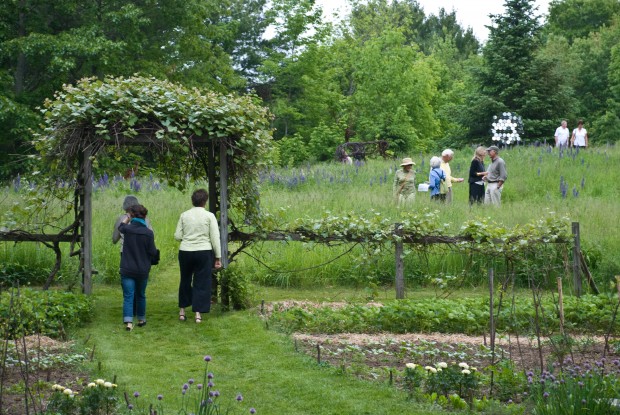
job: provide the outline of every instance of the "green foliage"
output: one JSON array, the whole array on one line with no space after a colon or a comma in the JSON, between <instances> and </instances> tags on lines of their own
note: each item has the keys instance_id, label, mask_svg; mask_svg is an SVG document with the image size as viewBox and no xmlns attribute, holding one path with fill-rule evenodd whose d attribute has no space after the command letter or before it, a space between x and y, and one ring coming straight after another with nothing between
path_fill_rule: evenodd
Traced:
<instances>
[{"instance_id":1,"label":"green foliage","mask_svg":"<svg viewBox=\"0 0 620 415\"><path fill-rule=\"evenodd\" d=\"M152 128L147 136L157 148L154 156L158 163L158 171L171 183L181 188L187 185L186 177L203 177L202 165L195 161L200 158L199 151L191 144L194 138L208 137L212 141L226 139L232 167L229 171L229 181L236 183L231 188L231 205L247 212L254 212L257 208L257 201L252 192L257 170L264 166L271 142L268 112L251 96L237 97L194 89L190 90L176 84L151 78L132 77L128 78L107 78L103 81L92 79L83 79L74 86L67 85L50 100L45 103L46 126L43 134L38 137L37 147L41 153L44 168L49 170L52 178L62 175L73 177L78 168L83 148L89 145L95 150L92 157L96 158L96 151L106 144L115 145L119 135L130 141L141 134L143 128ZM186 163L187 158L193 159L195 163Z\"/></svg>"},{"instance_id":2,"label":"green foliage","mask_svg":"<svg viewBox=\"0 0 620 415\"><path fill-rule=\"evenodd\" d=\"M610 25L615 15L620 14L620 4L615 0L552 0L549 5L547 21L547 31L559 35L566 37L571 42L577 38L585 38L591 33L596 31L602 27Z\"/></svg>"},{"instance_id":3,"label":"green foliage","mask_svg":"<svg viewBox=\"0 0 620 415\"><path fill-rule=\"evenodd\" d=\"M604 361L597 361L593 367L589 362L579 366L570 364L563 366L560 371L544 372L535 380L532 372L528 373L530 386L530 394L534 406L533 413L537 415L566 415L578 413L585 413L598 415L609 414L615 411L614 401L620 389L617 375L613 366L609 369ZM613 365L617 366L616 360Z\"/></svg>"},{"instance_id":4,"label":"green foliage","mask_svg":"<svg viewBox=\"0 0 620 415\"><path fill-rule=\"evenodd\" d=\"M6 288L18 285L22 286L30 284L37 285L42 285L47 278L47 272L39 267L31 267L26 264L5 262L0 267L0 287Z\"/></svg>"},{"instance_id":5,"label":"green foliage","mask_svg":"<svg viewBox=\"0 0 620 415\"><path fill-rule=\"evenodd\" d=\"M279 150L280 165L292 167L300 164L309 158L310 153L299 135L294 135L292 136L286 136L275 142L275 144Z\"/></svg>"},{"instance_id":6,"label":"green foliage","mask_svg":"<svg viewBox=\"0 0 620 415\"><path fill-rule=\"evenodd\" d=\"M375 333L385 331L397 333L422 332L461 333L477 335L487 332L489 323L488 301L482 299L466 298L468 299L440 299L406 300L384 304L380 307L351 304L339 309L327 307L310 308L299 306L280 310L277 306L271 318L272 323L288 331L300 331L314 333L343 333L347 332L364 333ZM580 297L565 297L564 305L565 319L565 329L581 333L586 330L591 333L606 333L610 328L616 301L613 297L588 295ZM498 331L516 333L535 333L536 310L529 299L515 298L513 306L496 311L495 323ZM542 333L558 331L559 319L552 299L545 299L538 311ZM613 332L619 331L617 327L612 327Z\"/></svg>"},{"instance_id":7,"label":"green foliage","mask_svg":"<svg viewBox=\"0 0 620 415\"><path fill-rule=\"evenodd\" d=\"M230 307L235 310L242 310L251 307L251 282L247 275L235 270L234 266L233 266L219 272L218 277L220 279L222 286L222 297L224 296L224 290L228 298L222 298L223 302L229 304Z\"/></svg>"},{"instance_id":8,"label":"green foliage","mask_svg":"<svg viewBox=\"0 0 620 415\"><path fill-rule=\"evenodd\" d=\"M88 384L79 394L75 391L57 384L52 386L53 392L48 402L46 410L42 415L54 415L58 414L69 415L110 415L119 413L121 398L116 385L101 379L95 381Z\"/></svg>"},{"instance_id":9,"label":"green foliage","mask_svg":"<svg viewBox=\"0 0 620 415\"><path fill-rule=\"evenodd\" d=\"M40 334L58 338L66 336L68 330L92 319L93 308L92 299L84 296L67 292L33 290L28 288L23 288L19 290L13 289L3 292L0 297L0 310L1 322L0 331L4 338L12 338L34 334Z\"/></svg>"}]
</instances>

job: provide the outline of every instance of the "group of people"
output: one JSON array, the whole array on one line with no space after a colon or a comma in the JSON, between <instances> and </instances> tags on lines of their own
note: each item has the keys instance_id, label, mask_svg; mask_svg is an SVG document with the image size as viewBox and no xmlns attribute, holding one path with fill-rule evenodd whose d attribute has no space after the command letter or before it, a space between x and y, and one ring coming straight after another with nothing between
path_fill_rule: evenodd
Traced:
<instances>
[{"instance_id":1,"label":"group of people","mask_svg":"<svg viewBox=\"0 0 620 415\"><path fill-rule=\"evenodd\" d=\"M401 207L414 201L416 190L429 191L431 200L446 203L451 203L453 198L452 187L453 183L464 182L464 178L453 177L449 162L454 158L454 151L447 149L442 152L441 157L433 156L430 160L430 169L428 181L416 187L415 178L414 163L411 158L403 158L401 165L402 169L396 171L393 184L393 194L396 204ZM501 205L501 195L504 183L507 179L506 163L499 155L499 149L496 145L486 148L481 146L476 149L470 165L468 182L469 186L469 204L483 203L497 205ZM485 168L484 161L487 153L491 159L489 166Z\"/></svg>"},{"instance_id":2,"label":"group of people","mask_svg":"<svg viewBox=\"0 0 620 415\"><path fill-rule=\"evenodd\" d=\"M212 270L221 268L221 250L219 228L215 216L205 208L208 200L208 192L202 188L192 193L191 199L193 207L181 214L173 237L180 242L178 257L180 272L180 280L178 293L179 321L186 321L186 308L191 306L196 323L202 323L202 313L210 312L211 300ZM112 237L113 244L120 241L121 260L120 265L121 284L123 292L123 322L127 331L133 330L133 317L137 316L137 324L140 328L146 325L146 288L151 267L159 262L159 252L156 248L153 229L147 218L148 210L140 204L135 196L126 196L122 207L125 212L116 221Z\"/></svg>"},{"instance_id":3,"label":"group of people","mask_svg":"<svg viewBox=\"0 0 620 415\"><path fill-rule=\"evenodd\" d=\"M577 128L573 129L572 134L568 128L566 119L561 121L561 126L557 128L554 135L555 143L555 147L562 148L570 147L581 148L588 148L588 136L587 131L584 127L584 120L578 120ZM569 135L570 137L570 143L569 140Z\"/></svg>"}]
</instances>

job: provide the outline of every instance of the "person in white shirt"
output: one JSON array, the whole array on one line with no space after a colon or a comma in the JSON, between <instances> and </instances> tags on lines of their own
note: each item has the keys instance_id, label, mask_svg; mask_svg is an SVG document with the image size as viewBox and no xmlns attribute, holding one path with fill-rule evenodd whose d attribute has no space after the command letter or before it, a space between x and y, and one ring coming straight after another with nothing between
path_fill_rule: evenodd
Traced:
<instances>
[{"instance_id":1,"label":"person in white shirt","mask_svg":"<svg viewBox=\"0 0 620 415\"><path fill-rule=\"evenodd\" d=\"M567 126L567 121L562 119L561 126L556 129L554 137L555 139L555 147L568 147L568 144L570 132Z\"/></svg>"},{"instance_id":2,"label":"person in white shirt","mask_svg":"<svg viewBox=\"0 0 620 415\"><path fill-rule=\"evenodd\" d=\"M587 130L583 127L584 123L583 120L579 120L577 127L573 131L571 140L571 144L573 147L588 148L588 139Z\"/></svg>"},{"instance_id":3,"label":"person in white shirt","mask_svg":"<svg viewBox=\"0 0 620 415\"><path fill-rule=\"evenodd\" d=\"M465 180L462 178L453 177L451 174L451 169L449 163L453 158L454 152L450 149L445 149L442 153L440 168L443 170L446 176L445 182L447 189L446 200L445 198L446 203L452 203L452 183L459 183Z\"/></svg>"},{"instance_id":4,"label":"person in white shirt","mask_svg":"<svg viewBox=\"0 0 620 415\"><path fill-rule=\"evenodd\" d=\"M198 189L191 196L193 208L182 213L179 219L174 236L176 240L181 242L178 256L180 269L179 302L179 320L186 321L185 308L191 306L195 314L196 324L202 321L201 313L209 313L211 303L212 268L221 269L221 252L220 235L217 221L214 214L205 209L208 198L208 192L204 189Z\"/></svg>"}]
</instances>

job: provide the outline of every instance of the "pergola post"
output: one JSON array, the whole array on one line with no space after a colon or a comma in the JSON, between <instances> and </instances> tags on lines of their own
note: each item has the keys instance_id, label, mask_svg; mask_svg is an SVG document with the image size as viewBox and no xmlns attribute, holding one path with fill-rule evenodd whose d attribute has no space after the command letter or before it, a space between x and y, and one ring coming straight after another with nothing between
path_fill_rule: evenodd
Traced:
<instances>
[{"instance_id":1,"label":"pergola post","mask_svg":"<svg viewBox=\"0 0 620 415\"><path fill-rule=\"evenodd\" d=\"M228 187L227 189L228 180L227 161L228 159L226 142L223 138L220 142L220 193L219 197L220 203L220 226L221 248L221 261L223 269L228 267Z\"/></svg>"},{"instance_id":2,"label":"pergola post","mask_svg":"<svg viewBox=\"0 0 620 415\"><path fill-rule=\"evenodd\" d=\"M91 148L90 145L83 150L82 166L80 181L80 206L78 207L80 216L80 227L81 239L80 262L82 269L82 290L84 294L89 295L92 293L92 171Z\"/></svg>"}]
</instances>

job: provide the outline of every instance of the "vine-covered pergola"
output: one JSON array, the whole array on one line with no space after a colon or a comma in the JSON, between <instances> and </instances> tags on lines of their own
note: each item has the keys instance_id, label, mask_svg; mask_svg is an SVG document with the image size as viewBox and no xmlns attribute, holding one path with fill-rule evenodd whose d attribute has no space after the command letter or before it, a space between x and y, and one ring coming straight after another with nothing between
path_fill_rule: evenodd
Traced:
<instances>
[{"instance_id":1,"label":"vine-covered pergola","mask_svg":"<svg viewBox=\"0 0 620 415\"><path fill-rule=\"evenodd\" d=\"M141 154L149 157L161 176L181 190L194 179L207 177L210 196L209 209L213 212L219 211L222 245L223 267L227 266L229 209L235 209L250 217L257 212L258 204L255 191L257 172L271 146L270 115L256 97L224 95L213 92L187 88L167 81L135 76L130 78L110 77L103 80L91 78L81 80L74 85L66 85L44 104L45 130L34 140L41 156L42 169L46 172L46 188L51 192L58 192L58 180L74 183L74 222L56 235L29 234L24 232L4 233L3 240L34 241L52 244L57 256L57 267L61 266L58 242L72 242L71 256L79 254L84 294L92 293L92 185L93 165L103 158L125 150L129 147L139 147ZM229 189L228 183L235 183Z\"/></svg>"}]
</instances>

